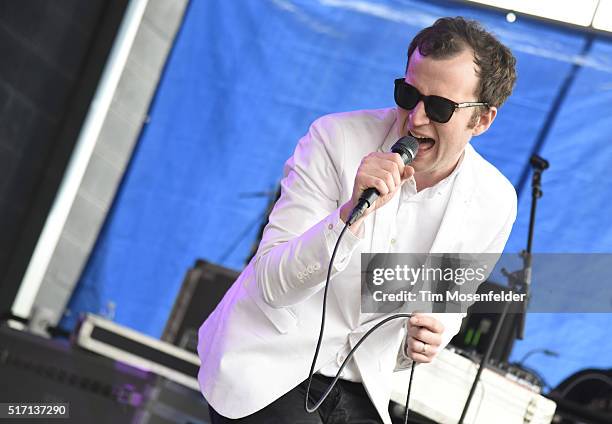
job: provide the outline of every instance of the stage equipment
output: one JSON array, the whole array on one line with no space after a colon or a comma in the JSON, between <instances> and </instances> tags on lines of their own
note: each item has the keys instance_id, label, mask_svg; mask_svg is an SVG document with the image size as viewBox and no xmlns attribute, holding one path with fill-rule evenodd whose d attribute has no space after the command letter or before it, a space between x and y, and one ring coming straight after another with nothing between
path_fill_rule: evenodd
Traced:
<instances>
[{"instance_id":1,"label":"stage equipment","mask_svg":"<svg viewBox=\"0 0 612 424\"><path fill-rule=\"evenodd\" d=\"M4 402L29 403L68 403L69 418L59 420L34 420L20 419L13 422L55 422L103 424L112 423L150 424L209 424L208 407L200 392L151 373L85 350L71 344L65 339L50 339L26 332L0 326L0 398Z\"/></svg>"},{"instance_id":2,"label":"stage equipment","mask_svg":"<svg viewBox=\"0 0 612 424\"><path fill-rule=\"evenodd\" d=\"M170 344L140 333L132 329L117 324L92 314L87 314L78 326L75 342L78 346L140 369L152 372L195 390L200 390L197 378L200 362L197 355Z\"/></svg>"},{"instance_id":3,"label":"stage equipment","mask_svg":"<svg viewBox=\"0 0 612 424\"><path fill-rule=\"evenodd\" d=\"M72 347L67 340L54 340L6 327L0 327L0 398L2 402L21 403L68 403L69 418L53 420L40 419L31 421L21 419L14 422L58 422L103 424L110 423L135 423L137 415L156 379L153 374L119 364L107 358L95 355Z\"/></svg>"},{"instance_id":4,"label":"stage equipment","mask_svg":"<svg viewBox=\"0 0 612 424\"><path fill-rule=\"evenodd\" d=\"M455 335L449 344L470 354L472 358L476 357L481 358L485 354L495 328L501 317L503 305L499 304L497 311L491 311L491 305L484 306L483 302L476 302L468 308L467 314L462 323L459 333ZM502 325L497 341L494 345L488 362L500 364L507 362L514 343L515 321L515 314L520 313L520 305L512 303ZM487 293L491 291L500 293L508 288L487 280L478 287L477 293Z\"/></svg>"},{"instance_id":5,"label":"stage equipment","mask_svg":"<svg viewBox=\"0 0 612 424\"><path fill-rule=\"evenodd\" d=\"M524 424L548 424L552 421L556 407L555 402L539 394L539 388L508 370L486 368L482 373L479 386L472 401L473 405L465 418L466 422L472 424ZM413 383L420 388L412 393L410 406L411 410L430 420L425 422L433 422L441 424L455 424L463 406L470 387L469 383L475 376L479 368L477 363L456 353L452 348L442 350L431 363L418 365ZM401 371L394 374L394 379L391 400L405 406L406 388L410 371Z\"/></svg>"},{"instance_id":6,"label":"stage equipment","mask_svg":"<svg viewBox=\"0 0 612 424\"><path fill-rule=\"evenodd\" d=\"M195 353L197 348L197 330L215 308L229 288L237 278L239 273L235 271L198 259L186 274L161 338L165 342L173 344Z\"/></svg>"},{"instance_id":7,"label":"stage equipment","mask_svg":"<svg viewBox=\"0 0 612 424\"><path fill-rule=\"evenodd\" d=\"M558 385L547 396L557 402L558 408L555 417L555 424L607 424L612 423L612 369L586 369L573 374Z\"/></svg>"},{"instance_id":8,"label":"stage equipment","mask_svg":"<svg viewBox=\"0 0 612 424\"><path fill-rule=\"evenodd\" d=\"M541 176L543 171L549 167L549 163L544 159L534 154L530 160L530 164L533 170L532 185L532 198L529 228L527 240L527 249L521 252L521 256L523 260L523 269L510 273L503 269L501 270L508 279L509 286L514 293L522 294L526 294L526 301L521 305L522 310L520 314L513 315L516 319L516 337L522 340L524 335L524 326L527 307L529 300L529 290L531 282L532 258L532 244L535 221L535 216L537 201L543 194L541 187ZM493 349L509 310L510 303L506 301L492 336L490 340L475 377L460 418L458 424L463 424L464 420L469 408L470 403L475 392L482 372L487 365Z\"/></svg>"}]
</instances>

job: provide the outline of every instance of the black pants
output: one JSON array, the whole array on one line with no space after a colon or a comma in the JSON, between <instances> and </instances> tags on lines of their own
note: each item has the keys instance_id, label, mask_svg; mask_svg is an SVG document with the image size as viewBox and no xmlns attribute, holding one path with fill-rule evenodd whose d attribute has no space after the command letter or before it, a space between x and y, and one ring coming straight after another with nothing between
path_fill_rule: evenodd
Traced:
<instances>
[{"instance_id":1,"label":"black pants","mask_svg":"<svg viewBox=\"0 0 612 424\"><path fill-rule=\"evenodd\" d=\"M222 416L209 406L210 415L212 424L238 423L243 424L378 424L383 422L361 383L356 383L339 379L330 394L317 411L311 414L307 413L304 408L305 395L308 381L303 382L268 406L259 411L244 418L232 420ZM331 382L332 378L315 373L311 386L309 406L318 401Z\"/></svg>"}]
</instances>

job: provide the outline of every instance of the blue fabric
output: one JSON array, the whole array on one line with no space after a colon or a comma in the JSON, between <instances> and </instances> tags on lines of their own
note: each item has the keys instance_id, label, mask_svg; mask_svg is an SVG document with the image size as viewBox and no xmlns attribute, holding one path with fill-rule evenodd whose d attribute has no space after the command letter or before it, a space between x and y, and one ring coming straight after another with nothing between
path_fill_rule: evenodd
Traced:
<instances>
[{"instance_id":1,"label":"blue fabric","mask_svg":"<svg viewBox=\"0 0 612 424\"><path fill-rule=\"evenodd\" d=\"M553 164L543 177L544 196L538 206L534 252L612 252L612 216L606 207L612 191L610 167L612 122L612 43L597 39L587 57L579 57L587 39L584 35L524 19L509 25L503 15L455 3L393 0L363 1L218 0L191 2L150 110L150 121L144 128L131 163L94 250L69 305L71 314L62 324L71 326L78 311L101 312L109 300L116 304L116 321L153 336L160 336L185 272L199 258L240 270L254 242L267 202L266 196L254 197L250 193L272 191L281 176L283 162L290 156L297 141L315 118L330 112L393 106L393 79L404 74L407 45L416 32L439 17L461 15L478 19L514 51L518 61L518 82L514 95L502 108L491 130L473 141L473 145L517 185L555 99L574 63L580 59L582 64L539 153ZM553 315L535 314L528 317L525 340L517 343L512 358L519 358L532 349L547 348L558 351L562 357L555 359L534 355L526 363L541 372L552 386L577 369L593 366L611 367L612 339L605 332L612 322L611 315ZM525 247L530 200L529 183L520 195L519 216L506 251L517 252Z\"/></svg>"}]
</instances>

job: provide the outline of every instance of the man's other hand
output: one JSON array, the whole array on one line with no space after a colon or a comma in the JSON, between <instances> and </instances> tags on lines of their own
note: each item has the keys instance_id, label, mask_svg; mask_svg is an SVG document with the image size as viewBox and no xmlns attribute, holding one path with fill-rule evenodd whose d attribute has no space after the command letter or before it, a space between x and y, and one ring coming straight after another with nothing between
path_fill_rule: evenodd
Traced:
<instances>
[{"instance_id":1,"label":"man's other hand","mask_svg":"<svg viewBox=\"0 0 612 424\"><path fill-rule=\"evenodd\" d=\"M439 351L442 339L442 335L444 331L444 327L441 322L432 316L420 313L414 313L412 317L407 322L407 329L408 333L404 349L406 355L418 363L430 363Z\"/></svg>"}]
</instances>

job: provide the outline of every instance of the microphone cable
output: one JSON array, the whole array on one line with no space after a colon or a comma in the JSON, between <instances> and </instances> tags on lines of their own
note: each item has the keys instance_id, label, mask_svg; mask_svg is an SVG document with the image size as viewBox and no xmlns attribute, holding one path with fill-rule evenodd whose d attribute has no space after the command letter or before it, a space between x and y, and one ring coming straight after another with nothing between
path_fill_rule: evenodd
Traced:
<instances>
[{"instance_id":1,"label":"microphone cable","mask_svg":"<svg viewBox=\"0 0 612 424\"><path fill-rule=\"evenodd\" d=\"M365 339L379 327L392 320L402 318L410 318L413 314L405 313L396 314L386 318L371 328L356 344L350 351L340 367L336 375L322 396L320 400L317 401L313 407L309 407L309 395L316 362L322 342L325 326L326 306L330 277L338 247L342 238L350 224L346 223L340 234L333 250L328 269L325 283L320 331L314 355L310 369L305 399L305 410L309 413L315 412L325 400L330 393L340 377L340 375L350 359ZM404 424L408 424L409 406L409 402L413 376L415 368L415 361L413 360L411 367L411 372L409 380L405 407Z\"/></svg>"}]
</instances>

